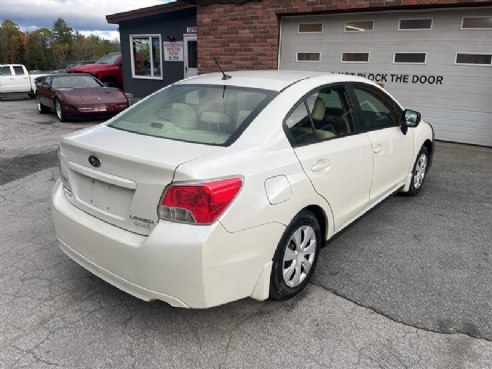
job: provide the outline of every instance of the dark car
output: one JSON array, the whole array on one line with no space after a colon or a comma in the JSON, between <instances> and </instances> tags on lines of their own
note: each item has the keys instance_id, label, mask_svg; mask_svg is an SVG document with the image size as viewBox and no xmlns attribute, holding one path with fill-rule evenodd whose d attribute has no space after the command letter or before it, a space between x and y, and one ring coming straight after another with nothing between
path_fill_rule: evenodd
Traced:
<instances>
[{"instance_id":1,"label":"dark car","mask_svg":"<svg viewBox=\"0 0 492 369\"><path fill-rule=\"evenodd\" d=\"M59 120L63 122L69 119L82 118L105 118L116 114L125 109L129 106L129 102L125 94L117 88L107 87L91 75L87 74L54 74L40 77L35 80L36 86L36 100L38 109L40 113L47 113L53 110L55 111Z\"/></svg>"},{"instance_id":2,"label":"dark car","mask_svg":"<svg viewBox=\"0 0 492 369\"><path fill-rule=\"evenodd\" d=\"M64 70L64 72L68 72L70 69L75 67L78 66L90 64L94 64L97 62L94 60L83 60L81 61L75 61L68 64Z\"/></svg>"}]
</instances>

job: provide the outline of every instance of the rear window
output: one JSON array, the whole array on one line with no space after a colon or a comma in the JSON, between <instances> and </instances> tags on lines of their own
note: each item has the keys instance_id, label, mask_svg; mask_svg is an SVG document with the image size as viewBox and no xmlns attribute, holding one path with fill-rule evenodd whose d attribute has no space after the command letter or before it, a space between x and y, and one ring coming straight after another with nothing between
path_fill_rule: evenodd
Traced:
<instances>
[{"instance_id":1,"label":"rear window","mask_svg":"<svg viewBox=\"0 0 492 369\"><path fill-rule=\"evenodd\" d=\"M182 141L206 144L227 146L231 144L266 105L278 94L274 91L226 86L204 85L180 85L170 87L158 92L120 115L108 126L110 127L145 135Z\"/></svg>"}]
</instances>

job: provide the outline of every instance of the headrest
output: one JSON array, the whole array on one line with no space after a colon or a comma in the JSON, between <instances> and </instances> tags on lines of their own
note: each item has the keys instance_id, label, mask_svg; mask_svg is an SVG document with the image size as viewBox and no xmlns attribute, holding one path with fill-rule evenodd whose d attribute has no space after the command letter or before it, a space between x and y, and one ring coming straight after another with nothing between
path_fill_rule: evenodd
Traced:
<instances>
[{"instance_id":1,"label":"headrest","mask_svg":"<svg viewBox=\"0 0 492 369\"><path fill-rule=\"evenodd\" d=\"M326 112L326 107L324 101L319 97L317 97L315 101L314 106L312 112L312 116L313 120L319 121L323 120Z\"/></svg>"},{"instance_id":2,"label":"headrest","mask_svg":"<svg viewBox=\"0 0 492 369\"><path fill-rule=\"evenodd\" d=\"M171 110L171 121L178 127L182 129L195 129L197 126L197 120L196 115L192 108L189 105L181 103L174 103Z\"/></svg>"},{"instance_id":3,"label":"headrest","mask_svg":"<svg viewBox=\"0 0 492 369\"><path fill-rule=\"evenodd\" d=\"M229 116L224 113L218 112L203 112L201 116L201 120L208 123L213 124L229 124L230 122Z\"/></svg>"}]
</instances>

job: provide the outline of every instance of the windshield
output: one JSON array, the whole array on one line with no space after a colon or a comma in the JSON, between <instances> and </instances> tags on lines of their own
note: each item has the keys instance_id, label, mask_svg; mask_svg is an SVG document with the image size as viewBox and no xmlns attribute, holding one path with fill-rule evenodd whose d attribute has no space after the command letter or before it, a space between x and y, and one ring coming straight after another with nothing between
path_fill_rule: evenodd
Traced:
<instances>
[{"instance_id":1,"label":"windshield","mask_svg":"<svg viewBox=\"0 0 492 369\"><path fill-rule=\"evenodd\" d=\"M217 145L229 145L271 100L277 93L273 91L245 88L209 85L181 85L171 87L160 91L118 116L109 126L115 128L146 135L183 141Z\"/></svg>"},{"instance_id":2,"label":"windshield","mask_svg":"<svg viewBox=\"0 0 492 369\"><path fill-rule=\"evenodd\" d=\"M96 63L97 64L114 64L120 56L120 54L118 53L111 53L113 54L108 54L99 59Z\"/></svg>"},{"instance_id":3,"label":"windshield","mask_svg":"<svg viewBox=\"0 0 492 369\"><path fill-rule=\"evenodd\" d=\"M80 75L72 75L68 76L59 76L53 77L52 88L56 89L63 88L73 88L77 89L82 88L101 87L101 84L97 80L90 76Z\"/></svg>"}]
</instances>

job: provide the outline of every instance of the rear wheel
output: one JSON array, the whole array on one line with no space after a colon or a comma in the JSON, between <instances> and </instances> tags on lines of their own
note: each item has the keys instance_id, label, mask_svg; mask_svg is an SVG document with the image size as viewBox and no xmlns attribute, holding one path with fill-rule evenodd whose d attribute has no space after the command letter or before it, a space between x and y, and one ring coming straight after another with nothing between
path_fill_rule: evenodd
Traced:
<instances>
[{"instance_id":1,"label":"rear wheel","mask_svg":"<svg viewBox=\"0 0 492 369\"><path fill-rule=\"evenodd\" d=\"M43 114L48 113L50 109L45 106L41 103L38 95L36 95L36 102L39 113Z\"/></svg>"},{"instance_id":2,"label":"rear wheel","mask_svg":"<svg viewBox=\"0 0 492 369\"><path fill-rule=\"evenodd\" d=\"M64 122L67 120L66 117L65 112L64 114L63 108L58 98L56 98L55 101L55 108L56 114L60 122Z\"/></svg>"},{"instance_id":3,"label":"rear wheel","mask_svg":"<svg viewBox=\"0 0 492 369\"><path fill-rule=\"evenodd\" d=\"M310 211L303 211L295 217L287 228L278 245L273 261L272 271L270 285L270 297L274 299L281 300L290 298L296 295L303 290L314 272L320 248L321 240L321 233L319 223L316 217Z\"/></svg>"}]
</instances>

